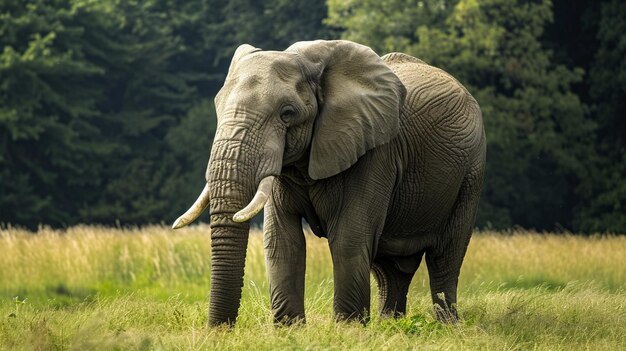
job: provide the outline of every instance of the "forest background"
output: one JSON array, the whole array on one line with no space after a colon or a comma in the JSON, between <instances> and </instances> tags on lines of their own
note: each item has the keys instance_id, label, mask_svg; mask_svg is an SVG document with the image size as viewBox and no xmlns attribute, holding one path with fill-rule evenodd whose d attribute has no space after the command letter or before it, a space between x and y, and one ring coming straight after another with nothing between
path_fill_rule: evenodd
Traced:
<instances>
[{"instance_id":1,"label":"forest background","mask_svg":"<svg viewBox=\"0 0 626 351\"><path fill-rule=\"evenodd\" d=\"M41 224L63 227L81 223L128 225L171 222L191 204L202 187L216 120L212 99L222 85L233 52L242 42L269 50L283 50L295 41L345 38L370 46L379 54L400 50L450 72L468 88L482 106L488 143L487 174L477 221L480 228L504 229L516 226L544 231L603 232L626 233L626 2L615 0L593 1L569 0L334 0L322 1L300 0L3 0L0 9L0 223L35 228Z\"/></svg>"}]
</instances>

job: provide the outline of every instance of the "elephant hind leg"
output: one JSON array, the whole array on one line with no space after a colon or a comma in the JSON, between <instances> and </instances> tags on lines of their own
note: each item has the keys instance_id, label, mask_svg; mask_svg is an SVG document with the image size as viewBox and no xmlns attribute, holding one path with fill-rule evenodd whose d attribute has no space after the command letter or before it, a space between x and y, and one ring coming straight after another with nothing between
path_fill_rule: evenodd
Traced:
<instances>
[{"instance_id":1,"label":"elephant hind leg","mask_svg":"<svg viewBox=\"0 0 626 351\"><path fill-rule=\"evenodd\" d=\"M379 289L380 313L381 317L391 317L398 318L406 313L407 293L413 276L418 267L422 257L422 252L417 255L400 259L402 263L392 258L378 258L374 260L372 267L372 271L377 282Z\"/></svg>"},{"instance_id":2,"label":"elephant hind leg","mask_svg":"<svg viewBox=\"0 0 626 351\"><path fill-rule=\"evenodd\" d=\"M482 181L482 172L479 176L466 178L461 188L457 201L449 219L442 233L445 243L426 252L426 262L429 274L431 294L435 310L436 319L445 323L453 323L458 321L457 302L457 285L461 267L471 236L479 200Z\"/></svg>"}]
</instances>

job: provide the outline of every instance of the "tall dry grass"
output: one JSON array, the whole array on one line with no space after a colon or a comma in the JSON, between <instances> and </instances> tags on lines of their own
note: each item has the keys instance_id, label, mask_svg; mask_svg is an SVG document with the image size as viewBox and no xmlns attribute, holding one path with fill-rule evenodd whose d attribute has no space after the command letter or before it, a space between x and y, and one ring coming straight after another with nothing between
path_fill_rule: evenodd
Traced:
<instances>
[{"instance_id":1,"label":"tall dry grass","mask_svg":"<svg viewBox=\"0 0 626 351\"><path fill-rule=\"evenodd\" d=\"M138 229L114 229L79 225L62 232L43 228L36 234L13 229L0 231L0 348L94 348L98 349L123 348L239 349L243 348L274 349L278 348L393 349L431 348L436 349L626 349L626 236L598 236L586 237L515 231L504 234L489 232L476 233L470 244L459 283L459 307L464 322L447 327L433 321L426 272L423 266L414 279L409 293L407 317L399 320L381 320L375 314L367 327L332 322L332 267L326 240L307 235L307 284L306 301L307 325L293 328L275 328L272 323L263 253L262 235L258 231L252 232L248 250L244 290L237 327L232 330L205 328L208 289L210 282L210 240L207 226L195 226L176 232L157 226ZM376 286L372 282L372 313L377 309Z\"/></svg>"}]
</instances>

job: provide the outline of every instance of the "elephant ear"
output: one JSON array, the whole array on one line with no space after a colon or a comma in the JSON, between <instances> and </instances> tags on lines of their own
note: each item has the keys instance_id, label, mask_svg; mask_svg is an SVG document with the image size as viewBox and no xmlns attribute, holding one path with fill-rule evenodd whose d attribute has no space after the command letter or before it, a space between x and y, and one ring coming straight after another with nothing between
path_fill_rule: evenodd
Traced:
<instances>
[{"instance_id":1,"label":"elephant ear","mask_svg":"<svg viewBox=\"0 0 626 351\"><path fill-rule=\"evenodd\" d=\"M399 115L406 91L399 79L375 52L368 47L353 42L340 40L334 41L317 41L297 42L286 50L299 53L318 88L319 109L312 138L308 173L312 179L321 179L333 176L349 168L370 149L388 142L397 135L399 128Z\"/></svg>"}]
</instances>

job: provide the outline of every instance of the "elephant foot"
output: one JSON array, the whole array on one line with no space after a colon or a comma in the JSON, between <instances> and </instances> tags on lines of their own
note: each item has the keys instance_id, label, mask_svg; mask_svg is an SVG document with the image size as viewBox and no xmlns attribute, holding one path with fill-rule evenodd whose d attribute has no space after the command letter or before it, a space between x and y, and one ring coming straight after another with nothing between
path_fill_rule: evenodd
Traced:
<instances>
[{"instance_id":1,"label":"elephant foot","mask_svg":"<svg viewBox=\"0 0 626 351\"><path fill-rule=\"evenodd\" d=\"M299 325L305 325L306 323L306 318L302 315L303 316L298 316L292 317L288 316L276 317L274 318L274 322L275 326L285 326L287 327Z\"/></svg>"},{"instance_id":2,"label":"elephant foot","mask_svg":"<svg viewBox=\"0 0 626 351\"><path fill-rule=\"evenodd\" d=\"M390 259L376 259L372 265L372 269L379 288L380 313L381 317L390 317L397 318L403 316L406 312L407 294L410 283L416 269L411 273L407 273L398 269L396 263Z\"/></svg>"},{"instance_id":3,"label":"elephant foot","mask_svg":"<svg viewBox=\"0 0 626 351\"><path fill-rule=\"evenodd\" d=\"M442 308L440 305L436 304L434 306L435 318L440 322L446 324L455 324L459 322L458 312L457 314L456 308Z\"/></svg>"},{"instance_id":4,"label":"elephant foot","mask_svg":"<svg viewBox=\"0 0 626 351\"><path fill-rule=\"evenodd\" d=\"M335 321L338 322L358 322L364 325L368 324L370 319L369 313L366 312L368 311L364 311L360 313L335 312Z\"/></svg>"},{"instance_id":5,"label":"elephant foot","mask_svg":"<svg viewBox=\"0 0 626 351\"><path fill-rule=\"evenodd\" d=\"M439 322L447 324L454 324L459 322L459 318L456 306L456 302L447 299L445 293L439 293L432 297L434 302L433 306L435 317Z\"/></svg>"}]
</instances>

